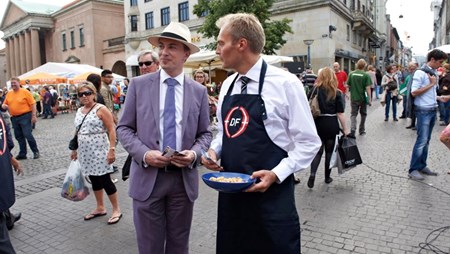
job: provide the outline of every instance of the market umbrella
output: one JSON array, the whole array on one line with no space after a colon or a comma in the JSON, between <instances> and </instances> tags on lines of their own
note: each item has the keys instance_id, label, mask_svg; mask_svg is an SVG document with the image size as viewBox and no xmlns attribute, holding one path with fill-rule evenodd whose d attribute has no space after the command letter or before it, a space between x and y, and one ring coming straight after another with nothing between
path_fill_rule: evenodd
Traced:
<instances>
[{"instance_id":1,"label":"market umbrella","mask_svg":"<svg viewBox=\"0 0 450 254\"><path fill-rule=\"evenodd\" d=\"M70 84L76 84L86 81L88 76L91 74L96 74L98 73L90 72L86 72L84 73L83 73L73 77L74 78L69 79ZM99 73L98 75L100 75Z\"/></svg>"},{"instance_id":2,"label":"market umbrella","mask_svg":"<svg viewBox=\"0 0 450 254\"><path fill-rule=\"evenodd\" d=\"M434 48L437 49L442 50L444 52L448 54L450 54L450 44L445 44L447 45L442 45L438 47Z\"/></svg>"},{"instance_id":3,"label":"market umbrella","mask_svg":"<svg viewBox=\"0 0 450 254\"><path fill-rule=\"evenodd\" d=\"M53 84L66 83L67 79L67 78L55 75L48 73L41 72L41 73L32 74L32 75L21 78L20 85L26 85L25 81L27 80L31 81L29 83L30 85L43 84Z\"/></svg>"}]
</instances>

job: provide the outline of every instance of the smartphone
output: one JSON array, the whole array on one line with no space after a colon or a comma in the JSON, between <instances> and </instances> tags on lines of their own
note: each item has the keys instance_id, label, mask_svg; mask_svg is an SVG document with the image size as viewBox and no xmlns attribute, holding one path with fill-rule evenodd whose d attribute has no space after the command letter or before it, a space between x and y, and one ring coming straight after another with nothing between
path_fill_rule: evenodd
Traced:
<instances>
[{"instance_id":1,"label":"smartphone","mask_svg":"<svg viewBox=\"0 0 450 254\"><path fill-rule=\"evenodd\" d=\"M218 163L211 159L211 158L207 152L202 149L201 152L203 157L204 157L209 161L215 164L220 167L220 165L216 164Z\"/></svg>"}]
</instances>

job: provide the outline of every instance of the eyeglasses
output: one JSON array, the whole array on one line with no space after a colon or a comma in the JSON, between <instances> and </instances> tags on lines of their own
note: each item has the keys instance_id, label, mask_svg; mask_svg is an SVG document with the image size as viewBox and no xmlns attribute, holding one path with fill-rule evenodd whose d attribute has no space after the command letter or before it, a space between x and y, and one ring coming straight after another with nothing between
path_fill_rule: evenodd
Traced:
<instances>
[{"instance_id":1,"label":"eyeglasses","mask_svg":"<svg viewBox=\"0 0 450 254\"><path fill-rule=\"evenodd\" d=\"M154 62L150 61L146 61L144 62L138 62L138 64L141 68L144 64L147 66L149 66Z\"/></svg>"},{"instance_id":2,"label":"eyeglasses","mask_svg":"<svg viewBox=\"0 0 450 254\"><path fill-rule=\"evenodd\" d=\"M91 91L84 91L86 92L82 92L78 93L78 97L84 97L85 96L86 97L91 95L94 93Z\"/></svg>"}]
</instances>

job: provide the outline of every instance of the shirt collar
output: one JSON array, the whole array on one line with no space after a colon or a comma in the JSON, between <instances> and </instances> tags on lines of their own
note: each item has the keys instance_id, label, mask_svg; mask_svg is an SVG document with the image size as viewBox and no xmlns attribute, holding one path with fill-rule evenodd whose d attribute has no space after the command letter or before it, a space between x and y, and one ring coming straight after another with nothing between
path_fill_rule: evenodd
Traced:
<instances>
[{"instance_id":1,"label":"shirt collar","mask_svg":"<svg viewBox=\"0 0 450 254\"><path fill-rule=\"evenodd\" d=\"M258 61L254 64L246 74L242 75L241 75L237 78L239 79L242 77L240 76L245 76L251 79L251 81L258 82L259 82L261 68L262 66L262 57L260 57Z\"/></svg>"},{"instance_id":2,"label":"shirt collar","mask_svg":"<svg viewBox=\"0 0 450 254\"><path fill-rule=\"evenodd\" d=\"M178 76L174 77L172 77L165 72L164 69L161 69L160 76L161 83L166 82L164 81L168 78L172 78L176 80L177 80L178 83L182 85L184 84L184 72L181 72Z\"/></svg>"}]
</instances>

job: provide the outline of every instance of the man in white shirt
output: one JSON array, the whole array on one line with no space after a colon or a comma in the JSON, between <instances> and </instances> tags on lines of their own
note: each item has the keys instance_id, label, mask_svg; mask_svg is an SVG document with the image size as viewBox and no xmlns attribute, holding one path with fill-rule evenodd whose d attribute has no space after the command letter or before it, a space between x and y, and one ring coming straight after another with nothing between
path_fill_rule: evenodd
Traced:
<instances>
[{"instance_id":1,"label":"man in white shirt","mask_svg":"<svg viewBox=\"0 0 450 254\"><path fill-rule=\"evenodd\" d=\"M432 131L436 121L436 114L438 106L437 101L442 99L437 96L438 77L436 69L441 66L443 62L448 58L447 54L440 50L434 49L427 54L427 63L420 69L415 71L411 87L411 94L413 97L414 112L417 119L417 138L412 153L408 177L417 180L424 180L423 175L428 175L435 176L438 174L428 168L427 163L428 152Z\"/></svg>"},{"instance_id":2,"label":"man in white shirt","mask_svg":"<svg viewBox=\"0 0 450 254\"><path fill-rule=\"evenodd\" d=\"M296 76L278 68L266 64L261 56L265 40L263 28L258 20L253 14L229 14L218 20L217 25L220 29L216 51L223 63L224 68L237 71L225 80L220 93L217 111L218 125L218 132L209 149L208 153L213 160L221 159L221 167L202 158L202 162L208 169L249 174L258 182L242 193L219 193L218 223L216 253L220 254L227 253L300 253L300 226L294 198L294 180L293 173L309 166L321 145L302 84Z\"/></svg>"}]
</instances>

